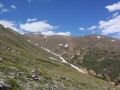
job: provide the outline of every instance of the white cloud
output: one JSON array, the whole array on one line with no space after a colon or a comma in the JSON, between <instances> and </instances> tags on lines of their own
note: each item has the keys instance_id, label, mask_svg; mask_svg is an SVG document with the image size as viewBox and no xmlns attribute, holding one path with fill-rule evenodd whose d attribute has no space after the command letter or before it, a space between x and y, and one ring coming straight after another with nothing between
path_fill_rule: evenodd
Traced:
<instances>
[{"instance_id":1,"label":"white cloud","mask_svg":"<svg viewBox=\"0 0 120 90\"><path fill-rule=\"evenodd\" d=\"M16 29L16 24L12 21L4 20L0 20L0 24L7 28L10 28L18 32L21 32L21 29L20 31L17 27Z\"/></svg>"},{"instance_id":2,"label":"white cloud","mask_svg":"<svg viewBox=\"0 0 120 90\"><path fill-rule=\"evenodd\" d=\"M2 15L2 13L6 13L10 11L10 10L6 8L2 8L0 12Z\"/></svg>"},{"instance_id":3,"label":"white cloud","mask_svg":"<svg viewBox=\"0 0 120 90\"><path fill-rule=\"evenodd\" d=\"M90 31L97 29L97 26L93 25L94 26L91 26L88 28L86 30L92 30ZM85 29L86 28L80 27L79 30L85 30Z\"/></svg>"},{"instance_id":4,"label":"white cloud","mask_svg":"<svg viewBox=\"0 0 120 90\"><path fill-rule=\"evenodd\" d=\"M117 3L110 5L109 5L104 8L108 9L109 12L113 12L119 10L120 10L120 2L117 2Z\"/></svg>"},{"instance_id":5,"label":"white cloud","mask_svg":"<svg viewBox=\"0 0 120 90\"><path fill-rule=\"evenodd\" d=\"M29 18L28 17L27 22L32 22L37 21L37 18Z\"/></svg>"},{"instance_id":6,"label":"white cloud","mask_svg":"<svg viewBox=\"0 0 120 90\"><path fill-rule=\"evenodd\" d=\"M5 8L5 5L0 2L0 14L9 12L9 9Z\"/></svg>"},{"instance_id":7,"label":"white cloud","mask_svg":"<svg viewBox=\"0 0 120 90\"><path fill-rule=\"evenodd\" d=\"M0 20L0 24L1 24L6 28L11 28L11 29L16 31L22 34L26 33L22 30L24 30L35 33L40 33L46 35L57 35L70 36L71 34L71 32L56 32L52 30L56 29L56 26L53 26L47 23L49 22L45 21L42 21L29 23L21 24L16 24L16 22L12 21L4 20ZM20 27L17 27L18 26Z\"/></svg>"},{"instance_id":8,"label":"white cloud","mask_svg":"<svg viewBox=\"0 0 120 90\"><path fill-rule=\"evenodd\" d=\"M71 32L59 32L49 31L45 31L47 32L43 32L40 34L49 35L57 35L66 36L70 36L71 34Z\"/></svg>"},{"instance_id":9,"label":"white cloud","mask_svg":"<svg viewBox=\"0 0 120 90\"><path fill-rule=\"evenodd\" d=\"M71 35L71 32L59 32L55 34L58 35L69 36Z\"/></svg>"},{"instance_id":10,"label":"white cloud","mask_svg":"<svg viewBox=\"0 0 120 90\"><path fill-rule=\"evenodd\" d=\"M115 17L119 15L119 12L114 12L116 13L112 14L112 17Z\"/></svg>"},{"instance_id":11,"label":"white cloud","mask_svg":"<svg viewBox=\"0 0 120 90\"><path fill-rule=\"evenodd\" d=\"M14 5L9 6L13 9L16 9L16 6Z\"/></svg>"},{"instance_id":12,"label":"white cloud","mask_svg":"<svg viewBox=\"0 0 120 90\"><path fill-rule=\"evenodd\" d=\"M94 30L98 27L94 25L90 27L89 26L88 30Z\"/></svg>"},{"instance_id":13,"label":"white cloud","mask_svg":"<svg viewBox=\"0 0 120 90\"><path fill-rule=\"evenodd\" d=\"M97 32L95 31L90 32L93 34L94 34Z\"/></svg>"},{"instance_id":14,"label":"white cloud","mask_svg":"<svg viewBox=\"0 0 120 90\"><path fill-rule=\"evenodd\" d=\"M120 40L120 33L117 34L112 36L115 38L119 38Z\"/></svg>"},{"instance_id":15,"label":"white cloud","mask_svg":"<svg viewBox=\"0 0 120 90\"><path fill-rule=\"evenodd\" d=\"M57 27L55 26L50 25L47 21L38 21L36 22L29 22L24 24L20 24L20 28L27 31L34 32L41 32L51 30L53 30Z\"/></svg>"},{"instance_id":16,"label":"white cloud","mask_svg":"<svg viewBox=\"0 0 120 90\"><path fill-rule=\"evenodd\" d=\"M85 30L85 28L81 27L80 26L79 30Z\"/></svg>"},{"instance_id":17,"label":"white cloud","mask_svg":"<svg viewBox=\"0 0 120 90\"><path fill-rule=\"evenodd\" d=\"M99 27L102 31L102 34L108 35L109 34L120 33L120 15L119 15L115 17L112 17L114 18L107 20L109 21L100 21L99 23Z\"/></svg>"},{"instance_id":18,"label":"white cloud","mask_svg":"<svg viewBox=\"0 0 120 90\"><path fill-rule=\"evenodd\" d=\"M16 6L14 5L9 6L9 8L8 8L3 4L0 2L0 14L6 13L11 11L11 9L16 9Z\"/></svg>"},{"instance_id":19,"label":"white cloud","mask_svg":"<svg viewBox=\"0 0 120 90\"><path fill-rule=\"evenodd\" d=\"M57 34L53 31L44 31L46 32L41 32L41 34L48 35L53 35Z\"/></svg>"},{"instance_id":20,"label":"white cloud","mask_svg":"<svg viewBox=\"0 0 120 90\"><path fill-rule=\"evenodd\" d=\"M116 12L111 14L113 15L109 18L110 19L104 20L99 21L99 29L101 30L101 34L106 35L112 35L113 37L117 37L118 38L119 37L120 39L120 11L119 13L120 7L120 2L116 3L115 4L106 6L105 8L109 10L109 12Z\"/></svg>"},{"instance_id":21,"label":"white cloud","mask_svg":"<svg viewBox=\"0 0 120 90\"><path fill-rule=\"evenodd\" d=\"M20 29L24 30L35 33L39 32L40 33L46 35L58 35L69 36L72 34L69 32L58 32L52 31L57 28L59 28L57 26L53 26L49 24L46 20L42 21L34 21L34 18L32 21L34 22L28 22L24 24L20 24ZM26 21L31 21L31 19L30 19Z\"/></svg>"},{"instance_id":22,"label":"white cloud","mask_svg":"<svg viewBox=\"0 0 120 90\"><path fill-rule=\"evenodd\" d=\"M0 9L4 7L4 6L0 1Z\"/></svg>"}]
</instances>

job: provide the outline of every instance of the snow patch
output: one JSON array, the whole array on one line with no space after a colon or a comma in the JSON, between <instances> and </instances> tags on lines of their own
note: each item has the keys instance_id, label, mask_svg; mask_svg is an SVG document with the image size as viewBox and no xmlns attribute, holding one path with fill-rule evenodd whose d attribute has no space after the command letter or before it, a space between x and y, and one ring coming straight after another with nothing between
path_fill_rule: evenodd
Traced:
<instances>
[{"instance_id":1,"label":"snow patch","mask_svg":"<svg viewBox=\"0 0 120 90\"><path fill-rule=\"evenodd\" d=\"M41 48L43 49L50 53L51 53L56 56L60 58L62 61L60 62L65 63L69 65L73 68L82 73L86 74L87 73L78 67L74 65L69 63L60 55L53 52L46 48L42 47ZM52 59L54 58L50 57L48 58L52 58ZM58 61L57 58L56 60Z\"/></svg>"},{"instance_id":2,"label":"snow patch","mask_svg":"<svg viewBox=\"0 0 120 90\"><path fill-rule=\"evenodd\" d=\"M37 46L40 44L35 44Z\"/></svg>"},{"instance_id":3,"label":"snow patch","mask_svg":"<svg viewBox=\"0 0 120 90\"><path fill-rule=\"evenodd\" d=\"M68 63L63 57L59 56L63 63L67 63L68 65Z\"/></svg>"},{"instance_id":4,"label":"snow patch","mask_svg":"<svg viewBox=\"0 0 120 90\"><path fill-rule=\"evenodd\" d=\"M48 57L53 60L58 61L58 60L52 57Z\"/></svg>"},{"instance_id":5,"label":"snow patch","mask_svg":"<svg viewBox=\"0 0 120 90\"><path fill-rule=\"evenodd\" d=\"M26 40L29 42L31 42L31 40Z\"/></svg>"},{"instance_id":6,"label":"snow patch","mask_svg":"<svg viewBox=\"0 0 120 90\"><path fill-rule=\"evenodd\" d=\"M81 54L77 53L75 54L79 56Z\"/></svg>"},{"instance_id":7,"label":"snow patch","mask_svg":"<svg viewBox=\"0 0 120 90\"><path fill-rule=\"evenodd\" d=\"M69 65L80 72L85 74L85 72L78 67L72 64Z\"/></svg>"},{"instance_id":8,"label":"snow patch","mask_svg":"<svg viewBox=\"0 0 120 90\"><path fill-rule=\"evenodd\" d=\"M46 36L42 37L45 39L48 37Z\"/></svg>"},{"instance_id":9,"label":"snow patch","mask_svg":"<svg viewBox=\"0 0 120 90\"><path fill-rule=\"evenodd\" d=\"M112 40L110 41L115 42L117 40Z\"/></svg>"},{"instance_id":10,"label":"snow patch","mask_svg":"<svg viewBox=\"0 0 120 90\"><path fill-rule=\"evenodd\" d=\"M8 28L8 26L4 25L3 26L4 28Z\"/></svg>"},{"instance_id":11,"label":"snow patch","mask_svg":"<svg viewBox=\"0 0 120 90\"><path fill-rule=\"evenodd\" d=\"M59 44L59 46L65 46L63 44Z\"/></svg>"},{"instance_id":12,"label":"snow patch","mask_svg":"<svg viewBox=\"0 0 120 90\"><path fill-rule=\"evenodd\" d=\"M96 37L99 39L102 37L98 36Z\"/></svg>"},{"instance_id":13,"label":"snow patch","mask_svg":"<svg viewBox=\"0 0 120 90\"><path fill-rule=\"evenodd\" d=\"M26 33L21 33L19 34L24 35Z\"/></svg>"},{"instance_id":14,"label":"snow patch","mask_svg":"<svg viewBox=\"0 0 120 90\"><path fill-rule=\"evenodd\" d=\"M68 46L68 44L65 44L64 47L67 48Z\"/></svg>"},{"instance_id":15,"label":"snow patch","mask_svg":"<svg viewBox=\"0 0 120 90\"><path fill-rule=\"evenodd\" d=\"M68 48L69 44L59 44L59 46L63 46L64 48Z\"/></svg>"},{"instance_id":16,"label":"snow patch","mask_svg":"<svg viewBox=\"0 0 120 90\"><path fill-rule=\"evenodd\" d=\"M58 54L55 53L46 48L42 47L40 48L42 48L48 52L49 52L58 57L63 61L60 62L67 63L65 59Z\"/></svg>"}]
</instances>

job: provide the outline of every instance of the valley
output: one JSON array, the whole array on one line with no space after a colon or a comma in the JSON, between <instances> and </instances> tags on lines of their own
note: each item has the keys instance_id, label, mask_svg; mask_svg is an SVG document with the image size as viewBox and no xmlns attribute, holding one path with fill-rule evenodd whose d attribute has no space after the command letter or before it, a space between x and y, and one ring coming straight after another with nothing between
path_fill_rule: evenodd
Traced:
<instances>
[{"instance_id":1,"label":"valley","mask_svg":"<svg viewBox=\"0 0 120 90\"><path fill-rule=\"evenodd\" d=\"M111 82L115 82L115 85L119 85L119 81L120 73L119 75L120 69L119 70L120 64L120 56L119 58L120 52L120 41L117 39L109 37L103 36L99 36L94 35L92 36L78 37L60 36L48 36L48 37L40 35L41 34L35 35L37 34L27 34L25 35L32 43L33 44L37 43L39 45L36 47L40 47L43 46L50 49L51 50L56 53L63 57L68 63L71 63L76 66L77 67L75 67L71 65L72 67L78 69L80 68L85 71L81 73L86 73L101 79ZM80 71L79 69L78 71Z\"/></svg>"},{"instance_id":2,"label":"valley","mask_svg":"<svg viewBox=\"0 0 120 90\"><path fill-rule=\"evenodd\" d=\"M0 25L0 89L3 90L81 90L98 90L98 89L102 90L106 89L113 90L119 90L119 89L109 82L102 80L84 73L81 69L76 63L73 63L66 58L66 57L62 55L61 57L60 53L61 51L58 53L49 48L49 49L39 44L39 43L43 43L44 44L44 42L36 42L32 41L29 37L29 42L27 36L20 35L20 34L14 31L9 28L5 28L4 26ZM55 49L55 48L56 47L52 48ZM47 44L46 44L45 45L49 45ZM52 59L54 58L55 60Z\"/></svg>"}]
</instances>

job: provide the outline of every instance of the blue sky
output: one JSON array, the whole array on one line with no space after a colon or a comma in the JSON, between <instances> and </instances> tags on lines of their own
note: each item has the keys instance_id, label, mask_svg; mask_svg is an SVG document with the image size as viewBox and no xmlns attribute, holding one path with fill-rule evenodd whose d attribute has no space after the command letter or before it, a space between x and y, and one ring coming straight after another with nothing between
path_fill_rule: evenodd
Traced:
<instances>
[{"instance_id":1,"label":"blue sky","mask_svg":"<svg viewBox=\"0 0 120 90\"><path fill-rule=\"evenodd\" d=\"M50 35L55 35L53 34L60 35L73 35L75 36L93 34L108 35L118 37L120 36L120 26L119 28L120 23L118 23L120 20L120 3L119 5L120 0L73 0L18 0L0 0L0 23L9 27L15 30L20 32L27 31L37 33L39 32L43 34ZM117 25L112 26L115 22L115 21L116 18ZM111 22L114 22L113 24L109 23ZM108 9L107 7L108 5Z\"/></svg>"}]
</instances>

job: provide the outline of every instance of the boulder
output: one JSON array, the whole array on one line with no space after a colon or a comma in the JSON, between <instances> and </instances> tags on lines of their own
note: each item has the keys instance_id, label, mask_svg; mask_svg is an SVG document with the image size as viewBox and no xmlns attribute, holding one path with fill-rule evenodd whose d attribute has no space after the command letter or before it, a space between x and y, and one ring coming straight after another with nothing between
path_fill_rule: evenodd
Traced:
<instances>
[{"instance_id":1,"label":"boulder","mask_svg":"<svg viewBox=\"0 0 120 90\"><path fill-rule=\"evenodd\" d=\"M88 70L89 75L94 76L96 76L96 72L90 69L91 70Z\"/></svg>"},{"instance_id":2,"label":"boulder","mask_svg":"<svg viewBox=\"0 0 120 90\"><path fill-rule=\"evenodd\" d=\"M0 61L3 61L3 59L4 58L0 57Z\"/></svg>"},{"instance_id":3,"label":"boulder","mask_svg":"<svg viewBox=\"0 0 120 90\"><path fill-rule=\"evenodd\" d=\"M0 82L0 90L6 90L10 88L11 86L3 79L1 79Z\"/></svg>"}]
</instances>

